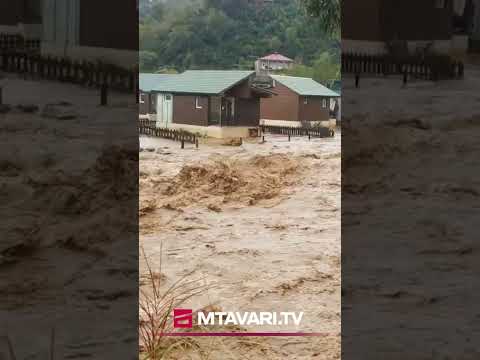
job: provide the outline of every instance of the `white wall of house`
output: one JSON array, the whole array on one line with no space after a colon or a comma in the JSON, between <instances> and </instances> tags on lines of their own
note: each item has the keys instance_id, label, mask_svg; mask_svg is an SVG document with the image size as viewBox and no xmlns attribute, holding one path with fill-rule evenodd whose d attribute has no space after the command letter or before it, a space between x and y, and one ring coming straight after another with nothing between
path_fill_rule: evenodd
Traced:
<instances>
[{"instance_id":1,"label":"white wall of house","mask_svg":"<svg viewBox=\"0 0 480 360\"><path fill-rule=\"evenodd\" d=\"M255 67L256 71L266 71L271 70L276 71L280 70L289 69L294 65L290 62L284 61L276 61L260 60L262 59L255 61Z\"/></svg>"}]
</instances>

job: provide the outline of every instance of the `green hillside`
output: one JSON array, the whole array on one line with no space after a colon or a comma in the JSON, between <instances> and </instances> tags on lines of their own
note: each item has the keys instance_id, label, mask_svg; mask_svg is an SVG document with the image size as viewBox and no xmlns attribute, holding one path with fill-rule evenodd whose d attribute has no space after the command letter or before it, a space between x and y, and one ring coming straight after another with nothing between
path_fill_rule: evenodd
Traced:
<instances>
[{"instance_id":1,"label":"green hillside","mask_svg":"<svg viewBox=\"0 0 480 360\"><path fill-rule=\"evenodd\" d=\"M140 55L141 71L156 72L165 72L182 71L186 69L251 69L257 58L276 51L296 60L299 65L291 72L294 74L313 77L323 82L327 79L339 78L340 40L324 33L318 19L307 17L296 0L276 0L269 2L253 0L157 0L152 2L144 0L140 2Z\"/></svg>"}]
</instances>

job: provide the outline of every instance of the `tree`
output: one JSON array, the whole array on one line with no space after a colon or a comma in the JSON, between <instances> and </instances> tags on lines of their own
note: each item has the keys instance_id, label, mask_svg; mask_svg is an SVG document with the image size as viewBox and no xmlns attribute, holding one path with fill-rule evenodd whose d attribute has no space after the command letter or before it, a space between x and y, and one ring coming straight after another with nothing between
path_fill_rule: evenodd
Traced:
<instances>
[{"instance_id":1,"label":"tree","mask_svg":"<svg viewBox=\"0 0 480 360\"><path fill-rule=\"evenodd\" d=\"M339 80L341 72L340 69L340 65L335 56L328 52L322 52L316 59L311 66L299 65L295 65L292 69L285 72L288 75L292 76L313 78L316 81L325 85L332 80Z\"/></svg>"},{"instance_id":2,"label":"tree","mask_svg":"<svg viewBox=\"0 0 480 360\"><path fill-rule=\"evenodd\" d=\"M153 5L162 4L162 6L152 6L147 10L140 26L140 50L150 52L142 55L141 71L150 71L155 64L155 69L164 68L173 68L180 72L186 69L251 69L256 59L271 52L276 51L301 63L307 67L312 68L319 55L325 52L331 54L339 63L338 48L340 43L318 25L319 19L308 15L296 0L275 0L274 4L267 4L261 7L255 6L253 2L248 0L154 0ZM157 59L152 58L151 53L156 53Z\"/></svg>"},{"instance_id":3,"label":"tree","mask_svg":"<svg viewBox=\"0 0 480 360\"><path fill-rule=\"evenodd\" d=\"M145 71L156 71L156 69L158 65L158 57L156 53L151 51L140 51L139 55L140 67L142 69Z\"/></svg>"},{"instance_id":4,"label":"tree","mask_svg":"<svg viewBox=\"0 0 480 360\"><path fill-rule=\"evenodd\" d=\"M313 79L325 85L332 80L339 80L341 73L340 65L331 54L327 52L323 52L314 62L313 67Z\"/></svg>"},{"instance_id":5,"label":"tree","mask_svg":"<svg viewBox=\"0 0 480 360\"><path fill-rule=\"evenodd\" d=\"M340 0L302 0L306 10L309 15L318 18L322 29L329 33L333 34L337 33L340 29L341 21L341 13Z\"/></svg>"}]
</instances>

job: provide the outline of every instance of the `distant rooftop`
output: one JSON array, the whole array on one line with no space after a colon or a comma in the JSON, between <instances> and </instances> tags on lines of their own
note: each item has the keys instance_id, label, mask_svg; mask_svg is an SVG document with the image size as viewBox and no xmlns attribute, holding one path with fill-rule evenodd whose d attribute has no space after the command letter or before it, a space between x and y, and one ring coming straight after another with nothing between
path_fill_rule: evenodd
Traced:
<instances>
[{"instance_id":1,"label":"distant rooftop","mask_svg":"<svg viewBox=\"0 0 480 360\"><path fill-rule=\"evenodd\" d=\"M304 96L314 96L335 97L339 97L340 95L324 86L314 80L310 78L294 77L290 76L270 75L276 81L287 87L299 95Z\"/></svg>"},{"instance_id":2,"label":"distant rooftop","mask_svg":"<svg viewBox=\"0 0 480 360\"><path fill-rule=\"evenodd\" d=\"M259 59L261 60L278 61L289 62L293 62L293 60L289 58L278 53L274 53L261 58Z\"/></svg>"}]
</instances>

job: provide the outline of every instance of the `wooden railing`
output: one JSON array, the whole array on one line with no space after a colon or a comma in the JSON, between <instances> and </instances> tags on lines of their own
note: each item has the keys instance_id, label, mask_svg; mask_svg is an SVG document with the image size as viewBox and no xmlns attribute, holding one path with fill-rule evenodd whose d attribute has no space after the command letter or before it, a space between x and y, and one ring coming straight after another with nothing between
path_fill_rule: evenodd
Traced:
<instances>
[{"instance_id":1,"label":"wooden railing","mask_svg":"<svg viewBox=\"0 0 480 360\"><path fill-rule=\"evenodd\" d=\"M78 84L85 86L99 88L103 86L120 91L137 92L138 82L138 69L127 69L111 64L107 64L99 62L79 61L74 61L68 58L63 58L48 56L44 56L40 54L40 40L30 39L26 39L19 35L9 34L0 34L0 70L4 72L18 73L24 76L24 78L53 80Z\"/></svg>"},{"instance_id":2,"label":"wooden railing","mask_svg":"<svg viewBox=\"0 0 480 360\"><path fill-rule=\"evenodd\" d=\"M21 74L26 78L54 80L98 88L105 85L109 88L120 91L136 92L137 84L138 72L133 70L128 70L114 65L81 61L73 61L67 58L58 58L34 54L14 52L2 52L0 55L0 69L5 72L9 72Z\"/></svg>"},{"instance_id":3,"label":"wooden railing","mask_svg":"<svg viewBox=\"0 0 480 360\"><path fill-rule=\"evenodd\" d=\"M14 34L0 34L0 51L11 51L20 52L39 53L40 51L41 42L40 39L26 39L20 35Z\"/></svg>"},{"instance_id":4,"label":"wooden railing","mask_svg":"<svg viewBox=\"0 0 480 360\"><path fill-rule=\"evenodd\" d=\"M408 75L414 78L433 80L463 78L464 72L464 66L463 62L454 60L447 56L437 55L433 55L424 57L406 56L401 58L397 58L389 55L368 55L347 53L342 55L342 73L350 73L358 75L363 74L392 75L397 74L404 75Z\"/></svg>"},{"instance_id":5,"label":"wooden railing","mask_svg":"<svg viewBox=\"0 0 480 360\"><path fill-rule=\"evenodd\" d=\"M323 127L314 127L310 128L300 127L275 126L261 125L260 128L263 133L267 133L274 134L290 136L299 136L318 137L320 138L333 137L335 134L334 130L329 128Z\"/></svg>"},{"instance_id":6,"label":"wooden railing","mask_svg":"<svg viewBox=\"0 0 480 360\"><path fill-rule=\"evenodd\" d=\"M139 134L141 134L155 137L159 137L172 140L181 142L182 144L187 143L195 144L198 148L198 138L196 135L183 130L172 129L164 128L157 128L155 121L144 119L139 119Z\"/></svg>"}]
</instances>

